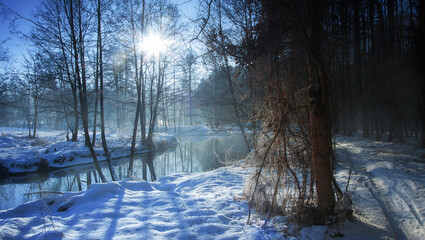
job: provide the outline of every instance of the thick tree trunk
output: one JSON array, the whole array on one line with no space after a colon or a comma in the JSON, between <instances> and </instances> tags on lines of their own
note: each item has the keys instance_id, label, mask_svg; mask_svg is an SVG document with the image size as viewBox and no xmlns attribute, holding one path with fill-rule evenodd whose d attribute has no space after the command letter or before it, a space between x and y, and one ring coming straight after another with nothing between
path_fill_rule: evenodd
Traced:
<instances>
[{"instance_id":1,"label":"thick tree trunk","mask_svg":"<svg viewBox=\"0 0 425 240\"><path fill-rule=\"evenodd\" d=\"M335 199L332 184L331 162L332 146L330 108L328 86L328 78L323 61L322 25L324 1L308 0L307 2L309 30L310 38L308 44L308 62L310 79L311 85L309 89L310 101L310 115L311 137L313 164L312 166L315 179L317 198L317 202L321 220L325 220L333 211L335 204Z\"/></svg>"}]
</instances>

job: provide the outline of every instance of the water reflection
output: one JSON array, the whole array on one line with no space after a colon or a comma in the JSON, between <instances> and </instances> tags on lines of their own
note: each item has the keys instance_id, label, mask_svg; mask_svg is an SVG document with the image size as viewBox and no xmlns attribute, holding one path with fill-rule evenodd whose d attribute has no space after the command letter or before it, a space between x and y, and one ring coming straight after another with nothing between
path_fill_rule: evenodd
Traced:
<instances>
[{"instance_id":1,"label":"water reflection","mask_svg":"<svg viewBox=\"0 0 425 240\"><path fill-rule=\"evenodd\" d=\"M158 178L175 173L184 172L201 172L210 170L219 167L225 160L234 160L242 158L246 154L243 140L241 136L214 137L186 137L178 139L178 145L173 149L169 149L165 152L155 153L142 155L137 157L134 163L134 176L136 179L152 181ZM58 194L58 192L77 191L81 189L86 189L89 184L99 182L99 179L92 164L85 164L55 171L28 175L19 177L15 176L7 179L3 179L0 186L0 196L2 196L2 201L0 201L0 209L6 209L14 207L22 203L33 200ZM125 179L127 175L128 163L128 158L114 160L117 173L120 179ZM102 169L108 179L110 178L108 169L106 163L102 163Z\"/></svg>"}]
</instances>

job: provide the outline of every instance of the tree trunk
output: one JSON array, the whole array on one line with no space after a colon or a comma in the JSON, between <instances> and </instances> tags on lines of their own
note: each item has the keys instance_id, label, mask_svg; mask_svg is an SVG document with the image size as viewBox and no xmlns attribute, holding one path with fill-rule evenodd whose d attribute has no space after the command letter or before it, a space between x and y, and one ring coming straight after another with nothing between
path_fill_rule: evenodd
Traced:
<instances>
[{"instance_id":1,"label":"tree trunk","mask_svg":"<svg viewBox=\"0 0 425 240\"><path fill-rule=\"evenodd\" d=\"M119 180L116 174L114 165L112 161L110 153L108 149L105 133L104 104L104 95L103 97L104 90L103 85L104 87L103 70L103 48L102 44L101 23L101 10L100 12L101 4L101 0L98 0L97 3L98 3L98 7L97 11L98 15L98 44L99 60L98 64L99 68L99 73L98 73L100 80L100 104L101 126L101 134L102 144L110 173L113 181L117 181Z\"/></svg>"},{"instance_id":2,"label":"tree trunk","mask_svg":"<svg viewBox=\"0 0 425 240\"><path fill-rule=\"evenodd\" d=\"M344 118L346 122L345 124L346 126L345 133L351 136L355 128L354 120L355 116L353 104L352 78L352 73L350 65L350 41L343 41L342 58L343 71L343 75L344 79L341 87L343 92L342 93L342 97L347 101L343 101L343 106L345 114ZM344 0L341 8L341 16L342 34L345 36L349 36L349 32L350 24L348 16L349 0Z\"/></svg>"},{"instance_id":3,"label":"tree trunk","mask_svg":"<svg viewBox=\"0 0 425 240\"><path fill-rule=\"evenodd\" d=\"M87 172L86 174L87 186L91 185L92 181L91 174L91 172Z\"/></svg>"},{"instance_id":4,"label":"tree trunk","mask_svg":"<svg viewBox=\"0 0 425 240\"><path fill-rule=\"evenodd\" d=\"M95 167L97 171L102 182L106 182L106 178L103 174L98 162L96 154L91 143L88 128L88 114L87 95L85 73L85 68L83 44L82 27L81 19L81 15L79 19L79 40L78 44L80 49L77 48L77 42L75 34L74 17L73 0L71 0L69 4L70 4L69 14L68 17L71 30L71 37L72 45L74 53L75 67L75 71L76 81L78 85L78 89L81 108L81 115L84 131L85 139L85 143L89 150L93 159ZM79 14L81 14L81 2L79 0L78 3L79 10ZM81 73L79 66L79 60L81 65Z\"/></svg>"},{"instance_id":5,"label":"tree trunk","mask_svg":"<svg viewBox=\"0 0 425 240\"><path fill-rule=\"evenodd\" d=\"M163 93L163 87L165 76L165 72L164 70L165 66L161 67L161 56L159 56L158 59L158 74L156 86L157 90L155 96L155 100L153 103L152 100L154 99L153 88L154 80L154 76L153 76L151 81L150 96L151 99L149 128L146 143L147 148L151 150L154 150L153 136L156 122L157 121L159 104ZM165 60L164 63L165 65Z\"/></svg>"},{"instance_id":6,"label":"tree trunk","mask_svg":"<svg viewBox=\"0 0 425 240\"><path fill-rule=\"evenodd\" d=\"M224 60L225 66L226 79L228 84L232 100L232 106L233 106L236 123L238 126L242 134L245 144L247 153L248 152L249 152L251 148L249 143L248 138L241 120L240 111L235 95L233 87L233 82L232 82L230 70L228 58L225 48L224 37L222 28L221 11L221 7L220 5L219 7L219 24L220 42L220 46L222 49L221 51L223 52L222 56Z\"/></svg>"},{"instance_id":7,"label":"tree trunk","mask_svg":"<svg viewBox=\"0 0 425 240\"><path fill-rule=\"evenodd\" d=\"M354 0L354 42L353 40L354 46L354 81L358 86L360 102L362 121L363 137L365 138L369 137L369 131L368 110L366 98L367 98L367 92L365 88L364 81L362 74L361 50L360 29L360 0Z\"/></svg>"},{"instance_id":8,"label":"tree trunk","mask_svg":"<svg viewBox=\"0 0 425 240\"><path fill-rule=\"evenodd\" d=\"M116 99L120 99L120 98L119 81L118 70L116 66L117 65L113 63L112 69L115 86L115 97ZM120 104L118 103L116 103L116 109L115 107L116 117L116 131L117 131L123 127L123 116L122 109L120 109Z\"/></svg>"},{"instance_id":9,"label":"tree trunk","mask_svg":"<svg viewBox=\"0 0 425 240\"><path fill-rule=\"evenodd\" d=\"M37 125L38 121L38 110L39 92L38 85L37 72L36 67L38 66L34 66L35 70L34 79L35 77L34 91L35 89L34 98L34 110L33 127L33 138L36 138Z\"/></svg>"},{"instance_id":10,"label":"tree trunk","mask_svg":"<svg viewBox=\"0 0 425 240\"><path fill-rule=\"evenodd\" d=\"M332 185L331 161L332 147L330 108L328 88L328 77L324 66L323 51L323 40L322 26L324 1L308 0L307 2L309 30L310 38L308 44L308 59L309 73L311 85L309 89L310 101L310 115L311 137L313 164L312 166L315 179L317 198L317 202L321 220L325 220L333 211L335 204L335 200Z\"/></svg>"},{"instance_id":11,"label":"tree trunk","mask_svg":"<svg viewBox=\"0 0 425 240\"><path fill-rule=\"evenodd\" d=\"M60 20L58 19L57 25L59 29L59 33L58 37L59 39L62 57L65 65L66 73L68 80L69 83L71 87L73 100L73 104L74 122L75 126L73 131L70 124L68 124L68 128L71 130L72 134L72 138L71 138L73 142L77 141L78 137L79 122L78 103L78 99L76 85L76 77L73 78L70 69L70 67L66 53L66 46L63 40L61 33L62 33ZM67 118L67 116L66 107L64 103L64 110Z\"/></svg>"},{"instance_id":12,"label":"tree trunk","mask_svg":"<svg viewBox=\"0 0 425 240\"><path fill-rule=\"evenodd\" d=\"M82 191L82 187L80 175L78 174L75 175L77 181L78 191Z\"/></svg>"},{"instance_id":13,"label":"tree trunk","mask_svg":"<svg viewBox=\"0 0 425 240\"><path fill-rule=\"evenodd\" d=\"M419 29L416 45L418 53L418 68L420 75L420 86L421 90L420 94L421 100L421 108L420 106L421 111L420 116L421 114L421 137L420 135L421 143L421 147L425 149L425 68L423 67L425 64L425 49L424 45L425 39L425 1L419 1L417 8L419 25L418 29Z\"/></svg>"},{"instance_id":14,"label":"tree trunk","mask_svg":"<svg viewBox=\"0 0 425 240\"><path fill-rule=\"evenodd\" d=\"M137 92L137 98L136 111L133 129L132 141L131 145L130 156L129 166L127 174L130 179L133 175L134 158L136 141L137 136L137 132L139 117L141 110L141 93L142 89L141 88L142 82L141 80L142 78L139 73L138 59L137 55L136 38L136 34L134 14L134 9L131 1L131 25L132 29L133 47L133 52L135 72L135 77ZM142 19L142 29L144 22L144 17L145 1L143 0ZM143 60L143 58L140 59Z\"/></svg>"},{"instance_id":15,"label":"tree trunk","mask_svg":"<svg viewBox=\"0 0 425 240\"><path fill-rule=\"evenodd\" d=\"M96 56L96 63L95 82L95 95L96 93L95 100L94 110L93 125L93 130L92 145L95 146L96 140L97 121L98 108L99 92L99 46L97 47Z\"/></svg>"}]
</instances>

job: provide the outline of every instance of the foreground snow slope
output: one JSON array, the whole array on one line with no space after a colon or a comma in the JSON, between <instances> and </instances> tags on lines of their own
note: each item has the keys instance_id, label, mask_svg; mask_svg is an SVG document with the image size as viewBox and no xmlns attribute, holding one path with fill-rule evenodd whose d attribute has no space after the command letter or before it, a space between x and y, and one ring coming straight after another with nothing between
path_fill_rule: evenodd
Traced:
<instances>
[{"instance_id":1,"label":"foreground snow slope","mask_svg":"<svg viewBox=\"0 0 425 240\"><path fill-rule=\"evenodd\" d=\"M248 211L246 203L234 200L241 195L244 182L250 171L241 167L233 166L197 174L180 174L164 177L153 183L143 182L118 182L92 185L89 190L76 193L67 193L60 197L31 202L10 210L0 212L0 239L44 239L45 235L49 239L117 239L262 239L271 237L275 234L269 230L262 230L257 226L246 225Z\"/></svg>"}]
</instances>

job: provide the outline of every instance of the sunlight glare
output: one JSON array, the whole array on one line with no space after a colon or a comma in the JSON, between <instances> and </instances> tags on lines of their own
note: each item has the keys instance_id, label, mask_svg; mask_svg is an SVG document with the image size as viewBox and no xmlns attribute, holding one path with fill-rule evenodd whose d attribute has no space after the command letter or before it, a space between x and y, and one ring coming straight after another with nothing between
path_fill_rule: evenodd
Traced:
<instances>
[{"instance_id":1,"label":"sunlight glare","mask_svg":"<svg viewBox=\"0 0 425 240\"><path fill-rule=\"evenodd\" d=\"M156 56L160 54L158 53L163 53L166 51L169 44L169 40L163 39L159 33L150 32L144 39L140 44L139 49L140 47L140 50L151 56Z\"/></svg>"}]
</instances>

